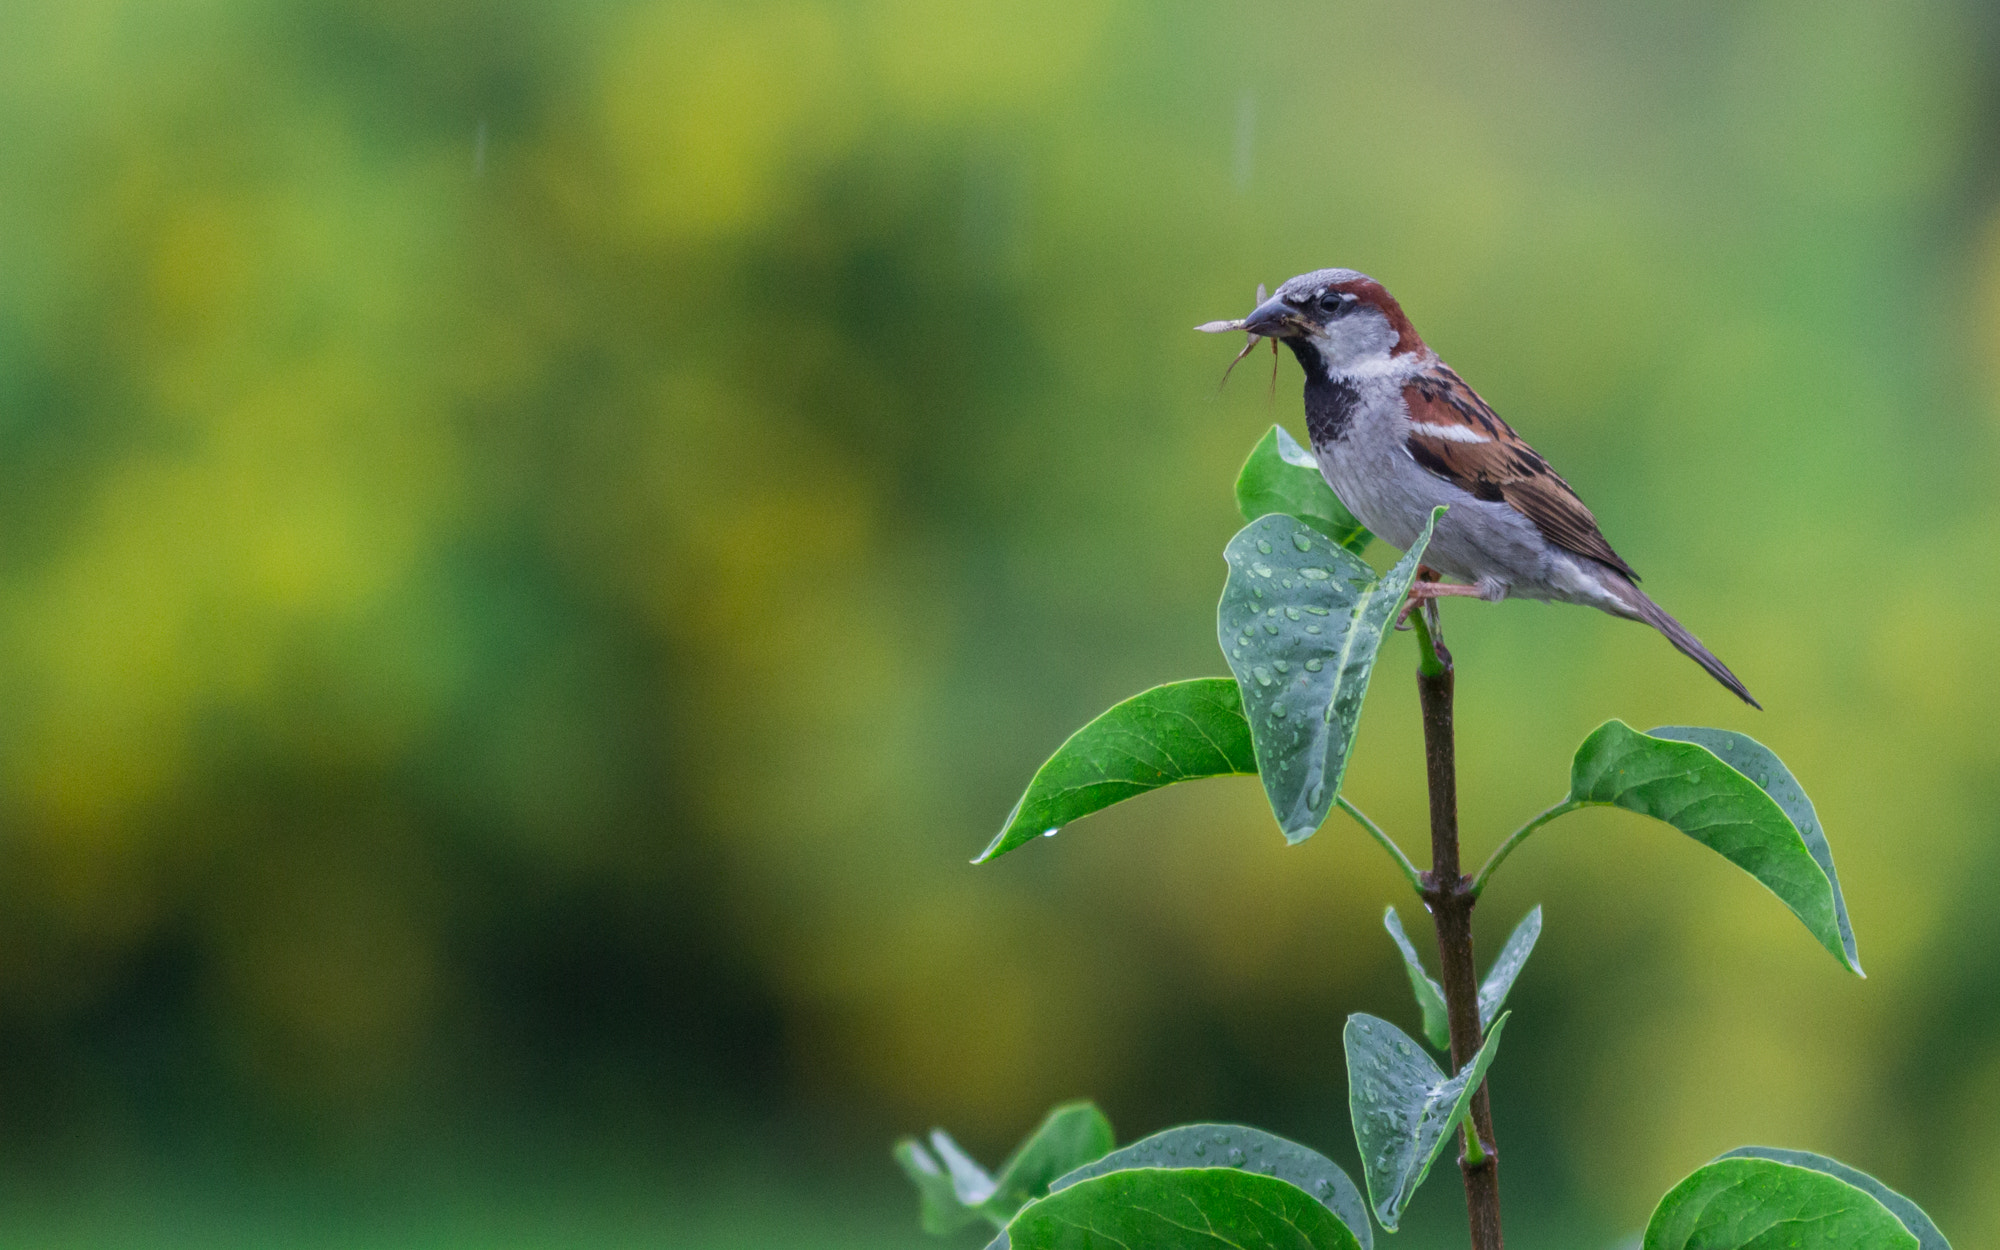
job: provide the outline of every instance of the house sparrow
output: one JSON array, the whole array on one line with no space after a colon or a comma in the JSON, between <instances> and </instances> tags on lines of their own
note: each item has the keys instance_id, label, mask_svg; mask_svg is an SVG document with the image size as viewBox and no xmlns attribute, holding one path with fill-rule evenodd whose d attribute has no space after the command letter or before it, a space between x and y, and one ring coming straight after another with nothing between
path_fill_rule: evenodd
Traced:
<instances>
[{"instance_id":1,"label":"house sparrow","mask_svg":"<svg viewBox=\"0 0 2000 1250\"><path fill-rule=\"evenodd\" d=\"M1594 517L1565 481L1423 342L1394 298L1378 282L1351 269L1325 269L1292 278L1242 320L1211 322L1198 329L1283 340L1305 371L1304 403L1310 442L1324 477L1347 508L1371 531L1399 548L1408 548L1437 504L1449 505L1423 558L1428 565L1467 584L1419 581L1410 592L1415 599L1468 594L1496 602L1509 596L1583 604L1649 624L1746 703L1761 708L1739 679L1678 622L1636 587L1638 576L1601 535Z\"/></svg>"}]
</instances>

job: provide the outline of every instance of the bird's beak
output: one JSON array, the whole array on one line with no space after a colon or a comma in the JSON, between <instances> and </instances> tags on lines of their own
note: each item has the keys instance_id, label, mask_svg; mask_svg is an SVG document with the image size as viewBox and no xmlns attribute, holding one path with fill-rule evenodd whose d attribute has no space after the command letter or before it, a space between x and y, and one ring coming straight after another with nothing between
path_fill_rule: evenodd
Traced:
<instances>
[{"instance_id":1,"label":"bird's beak","mask_svg":"<svg viewBox=\"0 0 2000 1250\"><path fill-rule=\"evenodd\" d=\"M1211 333L1246 332L1252 336L1253 343L1258 338L1284 338L1298 333L1300 328L1295 310L1278 297L1272 297L1261 301L1246 318L1209 322L1197 327L1199 331Z\"/></svg>"},{"instance_id":2,"label":"bird's beak","mask_svg":"<svg viewBox=\"0 0 2000 1250\"><path fill-rule=\"evenodd\" d=\"M1262 337L1275 338L1285 338L1298 333L1300 328L1296 311L1281 298L1275 296L1262 302L1243 320L1242 327L1248 333Z\"/></svg>"}]
</instances>

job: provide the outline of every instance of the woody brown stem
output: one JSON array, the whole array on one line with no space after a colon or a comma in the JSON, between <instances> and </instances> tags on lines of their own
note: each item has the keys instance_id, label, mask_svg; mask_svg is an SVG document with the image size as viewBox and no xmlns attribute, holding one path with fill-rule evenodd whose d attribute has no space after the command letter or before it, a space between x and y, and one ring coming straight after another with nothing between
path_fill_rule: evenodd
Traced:
<instances>
[{"instance_id":1,"label":"woody brown stem","mask_svg":"<svg viewBox=\"0 0 2000 1250\"><path fill-rule=\"evenodd\" d=\"M1423 896L1433 917L1438 942L1454 1072L1463 1070L1478 1052L1481 1042L1471 918L1478 897L1461 869L1457 820L1453 711L1454 673L1451 657L1436 629L1435 600L1411 617L1419 643L1418 683L1425 741L1433 852L1432 870L1422 874ZM1469 1143L1476 1146L1460 1156L1473 1250L1503 1250L1497 1158L1488 1093L1483 1083L1471 1102Z\"/></svg>"}]
</instances>

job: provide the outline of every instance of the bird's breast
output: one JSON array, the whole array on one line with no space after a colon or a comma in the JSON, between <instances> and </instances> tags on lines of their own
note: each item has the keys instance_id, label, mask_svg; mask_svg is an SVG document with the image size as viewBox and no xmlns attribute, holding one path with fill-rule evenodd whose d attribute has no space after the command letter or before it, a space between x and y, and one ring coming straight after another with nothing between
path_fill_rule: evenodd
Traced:
<instances>
[{"instance_id":1,"label":"bird's breast","mask_svg":"<svg viewBox=\"0 0 2000 1250\"><path fill-rule=\"evenodd\" d=\"M1361 389L1348 380L1340 378L1312 377L1310 373L1304 393L1304 404L1309 440L1316 447L1323 443L1334 443L1345 439L1351 431L1356 412L1362 401Z\"/></svg>"}]
</instances>

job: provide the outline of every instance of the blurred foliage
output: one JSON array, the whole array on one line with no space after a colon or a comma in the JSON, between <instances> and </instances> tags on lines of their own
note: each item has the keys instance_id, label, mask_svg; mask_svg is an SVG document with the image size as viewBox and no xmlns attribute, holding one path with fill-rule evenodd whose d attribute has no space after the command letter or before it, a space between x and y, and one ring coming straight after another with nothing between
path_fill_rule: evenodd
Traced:
<instances>
[{"instance_id":1,"label":"blurred foliage","mask_svg":"<svg viewBox=\"0 0 2000 1250\"><path fill-rule=\"evenodd\" d=\"M742 1196L862 1177L900 1230L908 1215L882 1141L942 1121L991 1158L1059 1097L1094 1095L1128 1138L1177 1119L1254 1121L1323 1148L1343 1142L1338 1022L1404 1004L1398 958L1375 921L1398 878L1351 829L1286 851L1249 779L1146 798L982 870L967 867L1037 763L1086 717L1158 680L1223 671L1212 633L1236 465L1273 417L1297 426L1294 365L1269 400L1250 360L1218 398L1225 349L1188 327L1245 311L1255 284L1338 263L1380 276L1446 357L1569 476L1655 594L1744 675L1772 711L1748 713L1647 631L1567 608L1454 605L1465 820L1473 851L1561 793L1568 748L1599 721L1724 723L1782 747L1829 827L1873 979L1851 983L1748 879L1624 813L1580 815L1523 850L1482 909L1489 944L1539 901L1550 921L1494 1091L1515 1227L1549 1245L1604 1245L1695 1162L1750 1139L1827 1151L1915 1193L1963 1245L2000 1239L1988 1106L2000 1090L2000 921L1984 885L2000 864L2000 742L1983 725L2000 683L1988 625L2000 607L2000 182L2000 25L1989 5L1786 1L1212 6L1080 0L526 4L88 0L0 14L0 1183L20 1221L209 1156L279 1173L421 1187L400 1161L444 1157L523 1193L614 1157L683 1199L668 1224L701 1244L778 1244L732 1226L809 1228ZM1406 841L1422 828L1415 701L1385 676L1366 714L1349 790ZM1418 1242L1451 1225L1455 1196L1433 1186L1410 1217Z\"/></svg>"}]
</instances>

